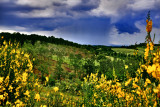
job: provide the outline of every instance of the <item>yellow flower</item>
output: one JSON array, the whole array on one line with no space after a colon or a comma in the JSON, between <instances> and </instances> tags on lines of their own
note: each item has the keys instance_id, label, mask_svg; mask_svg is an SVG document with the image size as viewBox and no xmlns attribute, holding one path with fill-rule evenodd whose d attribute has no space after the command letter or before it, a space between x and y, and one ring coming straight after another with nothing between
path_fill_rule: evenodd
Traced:
<instances>
[{"instance_id":1,"label":"yellow flower","mask_svg":"<svg viewBox=\"0 0 160 107\"><path fill-rule=\"evenodd\" d=\"M28 74L25 72L22 74L22 81L25 82L26 82Z\"/></svg>"},{"instance_id":2,"label":"yellow flower","mask_svg":"<svg viewBox=\"0 0 160 107\"><path fill-rule=\"evenodd\" d=\"M47 97L51 94L48 92L47 95Z\"/></svg>"},{"instance_id":3,"label":"yellow flower","mask_svg":"<svg viewBox=\"0 0 160 107\"><path fill-rule=\"evenodd\" d=\"M7 100L6 105L10 105L12 103L8 101Z\"/></svg>"},{"instance_id":4,"label":"yellow flower","mask_svg":"<svg viewBox=\"0 0 160 107\"><path fill-rule=\"evenodd\" d=\"M152 66L148 66L147 70L148 74L152 73L152 72L156 71L156 65L154 63Z\"/></svg>"},{"instance_id":5,"label":"yellow flower","mask_svg":"<svg viewBox=\"0 0 160 107\"><path fill-rule=\"evenodd\" d=\"M130 100L133 101L133 97L130 97Z\"/></svg>"},{"instance_id":6,"label":"yellow flower","mask_svg":"<svg viewBox=\"0 0 160 107\"><path fill-rule=\"evenodd\" d=\"M9 89L11 93L13 88L11 85L10 85L8 89L8 91Z\"/></svg>"},{"instance_id":7,"label":"yellow flower","mask_svg":"<svg viewBox=\"0 0 160 107\"><path fill-rule=\"evenodd\" d=\"M24 56L24 57L29 58L29 55L25 53Z\"/></svg>"},{"instance_id":8,"label":"yellow flower","mask_svg":"<svg viewBox=\"0 0 160 107\"><path fill-rule=\"evenodd\" d=\"M128 65L125 65L125 69L128 69Z\"/></svg>"},{"instance_id":9,"label":"yellow flower","mask_svg":"<svg viewBox=\"0 0 160 107\"><path fill-rule=\"evenodd\" d=\"M116 85L119 87L122 85L118 82L116 82Z\"/></svg>"},{"instance_id":10,"label":"yellow flower","mask_svg":"<svg viewBox=\"0 0 160 107\"><path fill-rule=\"evenodd\" d=\"M6 86L8 86L9 82L9 76L7 76L4 81Z\"/></svg>"},{"instance_id":11,"label":"yellow flower","mask_svg":"<svg viewBox=\"0 0 160 107\"><path fill-rule=\"evenodd\" d=\"M159 83L157 88L160 90L160 85Z\"/></svg>"},{"instance_id":12,"label":"yellow flower","mask_svg":"<svg viewBox=\"0 0 160 107\"><path fill-rule=\"evenodd\" d=\"M39 107L48 107L46 105L42 105Z\"/></svg>"},{"instance_id":13,"label":"yellow flower","mask_svg":"<svg viewBox=\"0 0 160 107\"><path fill-rule=\"evenodd\" d=\"M36 94L34 99L38 101L36 102L40 101L40 95L38 93Z\"/></svg>"},{"instance_id":14,"label":"yellow flower","mask_svg":"<svg viewBox=\"0 0 160 107\"><path fill-rule=\"evenodd\" d=\"M1 100L4 99L3 95L0 95L0 98Z\"/></svg>"},{"instance_id":15,"label":"yellow flower","mask_svg":"<svg viewBox=\"0 0 160 107\"><path fill-rule=\"evenodd\" d=\"M53 88L56 93L59 89L58 87L57 87L55 87Z\"/></svg>"},{"instance_id":16,"label":"yellow flower","mask_svg":"<svg viewBox=\"0 0 160 107\"><path fill-rule=\"evenodd\" d=\"M154 93L158 93L160 91L156 88L155 90L155 88L153 89Z\"/></svg>"},{"instance_id":17,"label":"yellow flower","mask_svg":"<svg viewBox=\"0 0 160 107\"><path fill-rule=\"evenodd\" d=\"M18 91L15 93L14 94L16 99L19 95L19 93Z\"/></svg>"},{"instance_id":18,"label":"yellow flower","mask_svg":"<svg viewBox=\"0 0 160 107\"><path fill-rule=\"evenodd\" d=\"M15 103L16 105L16 107L20 107L24 106L23 102L18 99Z\"/></svg>"},{"instance_id":19,"label":"yellow flower","mask_svg":"<svg viewBox=\"0 0 160 107\"><path fill-rule=\"evenodd\" d=\"M31 93L27 90L24 94L25 95L29 97L30 97L29 93Z\"/></svg>"},{"instance_id":20,"label":"yellow flower","mask_svg":"<svg viewBox=\"0 0 160 107\"><path fill-rule=\"evenodd\" d=\"M95 93L94 92L94 97L97 98L98 98L97 94Z\"/></svg>"},{"instance_id":21,"label":"yellow flower","mask_svg":"<svg viewBox=\"0 0 160 107\"><path fill-rule=\"evenodd\" d=\"M6 46L7 46L6 43L6 41L5 41L2 43Z\"/></svg>"},{"instance_id":22,"label":"yellow flower","mask_svg":"<svg viewBox=\"0 0 160 107\"><path fill-rule=\"evenodd\" d=\"M150 85L151 81L147 78L145 82L144 88L145 87L148 85L148 82Z\"/></svg>"},{"instance_id":23,"label":"yellow flower","mask_svg":"<svg viewBox=\"0 0 160 107\"><path fill-rule=\"evenodd\" d=\"M136 76L135 81L136 82L138 82L138 78Z\"/></svg>"},{"instance_id":24,"label":"yellow flower","mask_svg":"<svg viewBox=\"0 0 160 107\"><path fill-rule=\"evenodd\" d=\"M1 36L1 39L5 38L3 37L5 36Z\"/></svg>"},{"instance_id":25,"label":"yellow flower","mask_svg":"<svg viewBox=\"0 0 160 107\"><path fill-rule=\"evenodd\" d=\"M133 78L129 79L129 80L125 82L125 86L128 86L132 79Z\"/></svg>"},{"instance_id":26,"label":"yellow flower","mask_svg":"<svg viewBox=\"0 0 160 107\"><path fill-rule=\"evenodd\" d=\"M157 102L156 100L153 106L153 107L157 107Z\"/></svg>"},{"instance_id":27,"label":"yellow flower","mask_svg":"<svg viewBox=\"0 0 160 107\"><path fill-rule=\"evenodd\" d=\"M135 88L139 87L137 84L133 83L133 87Z\"/></svg>"},{"instance_id":28,"label":"yellow flower","mask_svg":"<svg viewBox=\"0 0 160 107\"><path fill-rule=\"evenodd\" d=\"M100 85L98 85L94 86L98 89L100 88Z\"/></svg>"},{"instance_id":29,"label":"yellow flower","mask_svg":"<svg viewBox=\"0 0 160 107\"><path fill-rule=\"evenodd\" d=\"M35 87L39 85L36 81L34 84Z\"/></svg>"},{"instance_id":30,"label":"yellow flower","mask_svg":"<svg viewBox=\"0 0 160 107\"><path fill-rule=\"evenodd\" d=\"M59 94L63 97L65 95L62 93Z\"/></svg>"},{"instance_id":31,"label":"yellow flower","mask_svg":"<svg viewBox=\"0 0 160 107\"><path fill-rule=\"evenodd\" d=\"M5 97L9 96L8 95L7 91L6 93L5 91L3 95L5 96L3 97Z\"/></svg>"},{"instance_id":32,"label":"yellow flower","mask_svg":"<svg viewBox=\"0 0 160 107\"><path fill-rule=\"evenodd\" d=\"M147 77L146 82L147 83L151 83L151 82Z\"/></svg>"},{"instance_id":33,"label":"yellow flower","mask_svg":"<svg viewBox=\"0 0 160 107\"><path fill-rule=\"evenodd\" d=\"M139 96L141 93L141 92L137 90L136 92Z\"/></svg>"},{"instance_id":34,"label":"yellow flower","mask_svg":"<svg viewBox=\"0 0 160 107\"><path fill-rule=\"evenodd\" d=\"M148 19L146 21L148 24Z\"/></svg>"},{"instance_id":35,"label":"yellow flower","mask_svg":"<svg viewBox=\"0 0 160 107\"><path fill-rule=\"evenodd\" d=\"M145 59L147 59L149 52L149 47L147 43L147 48L145 50L145 54L144 52Z\"/></svg>"},{"instance_id":36,"label":"yellow flower","mask_svg":"<svg viewBox=\"0 0 160 107\"><path fill-rule=\"evenodd\" d=\"M152 42L150 44L150 50L153 50L153 46L154 46Z\"/></svg>"},{"instance_id":37,"label":"yellow flower","mask_svg":"<svg viewBox=\"0 0 160 107\"><path fill-rule=\"evenodd\" d=\"M15 104L17 104L21 102L19 99L17 100L16 100Z\"/></svg>"},{"instance_id":38,"label":"yellow flower","mask_svg":"<svg viewBox=\"0 0 160 107\"><path fill-rule=\"evenodd\" d=\"M106 107L112 107L112 104L110 103L106 105L108 106Z\"/></svg>"},{"instance_id":39,"label":"yellow flower","mask_svg":"<svg viewBox=\"0 0 160 107\"><path fill-rule=\"evenodd\" d=\"M49 81L49 78L47 77L45 77L47 82Z\"/></svg>"},{"instance_id":40,"label":"yellow flower","mask_svg":"<svg viewBox=\"0 0 160 107\"><path fill-rule=\"evenodd\" d=\"M152 76L155 78L158 78L157 72L155 71L156 72L152 72Z\"/></svg>"},{"instance_id":41,"label":"yellow flower","mask_svg":"<svg viewBox=\"0 0 160 107\"><path fill-rule=\"evenodd\" d=\"M140 103L139 102L138 107L141 107L142 104Z\"/></svg>"},{"instance_id":42,"label":"yellow flower","mask_svg":"<svg viewBox=\"0 0 160 107\"><path fill-rule=\"evenodd\" d=\"M127 101L131 98L130 97L129 95L126 95L125 98Z\"/></svg>"},{"instance_id":43,"label":"yellow flower","mask_svg":"<svg viewBox=\"0 0 160 107\"><path fill-rule=\"evenodd\" d=\"M20 50L16 50L16 53L19 54L20 54Z\"/></svg>"},{"instance_id":44,"label":"yellow flower","mask_svg":"<svg viewBox=\"0 0 160 107\"><path fill-rule=\"evenodd\" d=\"M0 83L4 82L3 81L3 78L5 77L0 77Z\"/></svg>"},{"instance_id":45,"label":"yellow flower","mask_svg":"<svg viewBox=\"0 0 160 107\"><path fill-rule=\"evenodd\" d=\"M151 32L152 28L152 20L151 20L147 22L146 30L147 32Z\"/></svg>"}]
</instances>

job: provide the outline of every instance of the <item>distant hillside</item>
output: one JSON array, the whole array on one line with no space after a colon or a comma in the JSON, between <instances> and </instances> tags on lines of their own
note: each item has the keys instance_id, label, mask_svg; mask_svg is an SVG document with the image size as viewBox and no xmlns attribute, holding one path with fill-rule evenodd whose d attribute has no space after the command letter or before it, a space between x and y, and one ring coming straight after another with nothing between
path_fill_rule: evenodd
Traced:
<instances>
[{"instance_id":1,"label":"distant hillside","mask_svg":"<svg viewBox=\"0 0 160 107\"><path fill-rule=\"evenodd\" d=\"M133 45L125 46L111 46L114 47L126 48L131 49L136 49L136 47L145 47L146 45L146 43L142 43ZM160 44L153 44L156 46L160 46Z\"/></svg>"},{"instance_id":2,"label":"distant hillside","mask_svg":"<svg viewBox=\"0 0 160 107\"><path fill-rule=\"evenodd\" d=\"M4 36L4 39L3 40L14 42L15 40L19 42L20 42L21 46L22 44L23 46L24 42L31 42L32 46L33 45L38 41L41 41L41 43L51 43L59 45L73 46L74 47L80 48L84 48L91 51L98 51L98 52L95 53L99 53L99 50L102 52L114 52L111 49L111 47L98 45L97 46L87 45L83 45L76 43L75 43L71 41L65 40L62 38L56 38L53 36L48 37L40 35L34 34L26 35L28 34L22 34L18 32L13 33L3 32L1 34L0 32L0 36Z\"/></svg>"}]
</instances>

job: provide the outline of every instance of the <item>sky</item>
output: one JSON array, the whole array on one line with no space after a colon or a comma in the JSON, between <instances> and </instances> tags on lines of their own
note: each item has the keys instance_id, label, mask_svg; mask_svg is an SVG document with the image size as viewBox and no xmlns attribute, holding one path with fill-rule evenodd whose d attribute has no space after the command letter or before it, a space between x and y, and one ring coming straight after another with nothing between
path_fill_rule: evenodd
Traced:
<instances>
[{"instance_id":1,"label":"sky","mask_svg":"<svg viewBox=\"0 0 160 107\"><path fill-rule=\"evenodd\" d=\"M48 36L52 36L75 42L80 44L101 45L113 46L114 45L132 45L136 43L143 43L147 34L146 31L146 18L148 11L151 11L151 18L153 22L153 26L151 36L156 35L155 42L156 44L160 39L160 0L0 0L0 32L18 32L26 34L36 34Z\"/></svg>"}]
</instances>

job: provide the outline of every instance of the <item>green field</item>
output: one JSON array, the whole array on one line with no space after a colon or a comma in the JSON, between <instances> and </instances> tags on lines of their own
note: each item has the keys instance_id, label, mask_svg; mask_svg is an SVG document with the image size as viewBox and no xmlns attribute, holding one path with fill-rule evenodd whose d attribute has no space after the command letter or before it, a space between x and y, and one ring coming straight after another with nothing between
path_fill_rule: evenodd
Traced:
<instances>
[{"instance_id":1,"label":"green field","mask_svg":"<svg viewBox=\"0 0 160 107\"><path fill-rule=\"evenodd\" d=\"M133 53L137 50L132 49L122 48L112 48L112 50L118 53L125 53L133 55ZM138 47L138 54L140 55L144 55L144 48Z\"/></svg>"}]
</instances>

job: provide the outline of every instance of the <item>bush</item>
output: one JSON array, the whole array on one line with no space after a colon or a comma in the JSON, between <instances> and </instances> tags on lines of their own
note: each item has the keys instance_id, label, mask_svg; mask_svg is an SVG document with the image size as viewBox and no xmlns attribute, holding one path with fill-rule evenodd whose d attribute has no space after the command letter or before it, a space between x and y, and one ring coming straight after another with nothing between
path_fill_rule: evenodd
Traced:
<instances>
[{"instance_id":1,"label":"bush","mask_svg":"<svg viewBox=\"0 0 160 107\"><path fill-rule=\"evenodd\" d=\"M72 72L70 73L69 74L69 79L71 79L76 78L76 74Z\"/></svg>"},{"instance_id":2,"label":"bush","mask_svg":"<svg viewBox=\"0 0 160 107\"><path fill-rule=\"evenodd\" d=\"M15 44L7 43L4 41L2 46L0 46L0 97L0 105L2 106L6 105L6 102L14 103L18 100L21 99L20 101L24 101L24 97L28 97L30 96L24 93L28 90L30 89L27 89L32 87L28 87L28 84L32 81L30 80L29 80L31 75L33 71L32 68L33 68L32 61L31 59L30 61L30 56L26 53L17 47L19 47L19 44L13 43ZM22 103L23 106L23 102Z\"/></svg>"},{"instance_id":3,"label":"bush","mask_svg":"<svg viewBox=\"0 0 160 107\"><path fill-rule=\"evenodd\" d=\"M86 62L84 66L83 66L85 70L86 73L90 75L91 73L95 73L96 69L96 67L94 63L94 60L93 59L89 59L87 60L86 61Z\"/></svg>"},{"instance_id":4,"label":"bush","mask_svg":"<svg viewBox=\"0 0 160 107\"><path fill-rule=\"evenodd\" d=\"M49 79L49 85L51 86L55 86L55 81L54 76L50 76Z\"/></svg>"},{"instance_id":5,"label":"bush","mask_svg":"<svg viewBox=\"0 0 160 107\"><path fill-rule=\"evenodd\" d=\"M99 76L100 78L101 74L105 74L107 77L107 79L113 79L113 71L112 73L113 69L113 65L111 60L109 59L101 59L100 62L100 66L98 74L98 78Z\"/></svg>"}]
</instances>

